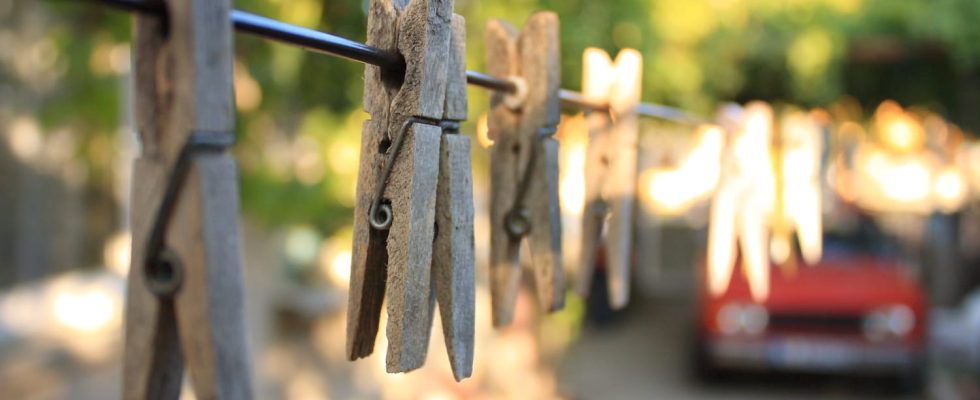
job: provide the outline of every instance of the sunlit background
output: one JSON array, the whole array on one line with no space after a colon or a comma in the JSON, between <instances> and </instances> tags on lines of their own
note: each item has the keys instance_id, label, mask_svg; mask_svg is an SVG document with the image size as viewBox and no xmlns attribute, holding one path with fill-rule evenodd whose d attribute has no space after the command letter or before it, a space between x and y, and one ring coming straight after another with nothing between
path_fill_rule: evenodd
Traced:
<instances>
[{"instance_id":1,"label":"sunlit background","mask_svg":"<svg viewBox=\"0 0 980 400\"><path fill-rule=\"evenodd\" d=\"M521 293L513 327L491 329L486 264L489 249L487 92L470 88L470 117L461 131L473 137L477 269L475 366L473 376L459 384L453 380L440 334L433 334L426 367L408 374L385 374L382 334L371 358L350 363L344 357L346 290L350 274L352 209L362 121L362 65L237 35L234 75L240 177L249 342L257 398L309 399L614 398L856 398L901 396L961 399L980 398L980 144L980 2L973 0L762 0L488 1L456 0L456 12L466 17L468 68L484 71L483 25L494 16L520 25L534 9L555 10L561 18L563 88L580 90L583 50L596 46L612 54L629 47L643 54L643 100L677 106L717 122L698 126L643 119L640 134L632 300L626 310L614 312L607 306L601 267L589 300L570 294L564 311L542 316L529 289ZM125 281L129 268L128 208L130 165L139 148L132 126L131 17L88 2L48 0L0 0L0 399L102 399L119 397ZM560 195L566 268L574 275L584 201L588 125L583 114L567 109L557 136L561 145ZM364 41L366 0L236 0L235 8ZM864 379L827 379L825 375L854 377L827 366L895 360L907 347L922 350L898 379L868 388ZM818 374L784 377L759 363L776 361ZM724 372L703 369L705 348L728 361ZM799 344L800 337L819 338L817 344ZM766 352L778 338L778 358Z\"/></svg>"}]
</instances>

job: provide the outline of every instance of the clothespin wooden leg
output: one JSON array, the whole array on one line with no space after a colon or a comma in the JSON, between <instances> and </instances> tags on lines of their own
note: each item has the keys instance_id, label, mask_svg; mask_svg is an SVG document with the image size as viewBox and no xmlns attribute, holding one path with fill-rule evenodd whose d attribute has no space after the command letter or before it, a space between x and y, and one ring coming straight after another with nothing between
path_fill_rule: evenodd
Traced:
<instances>
[{"instance_id":1,"label":"clothespin wooden leg","mask_svg":"<svg viewBox=\"0 0 980 400\"><path fill-rule=\"evenodd\" d=\"M527 206L533 210L532 215L533 227L529 234L536 289L538 300L545 311L551 312L559 310L564 306L565 290L565 281L563 265L561 258L561 239L560 214L558 192L558 141L549 137L540 139L540 154L534 166L534 180L543 186L528 193Z\"/></svg>"},{"instance_id":2,"label":"clothespin wooden leg","mask_svg":"<svg viewBox=\"0 0 980 400\"><path fill-rule=\"evenodd\" d=\"M633 244L635 191L637 159L638 119L635 111L640 101L642 58L636 50L621 50L614 63L604 51L597 49L587 49L584 55L584 95L591 100L609 105L610 113L594 113L589 116L590 141L587 151L586 170L586 193L578 287L579 294L587 295L596 262L597 251L601 244L604 250L610 304L615 310L628 304ZM603 241L602 234L604 224L607 232Z\"/></svg>"},{"instance_id":3,"label":"clothespin wooden leg","mask_svg":"<svg viewBox=\"0 0 980 400\"><path fill-rule=\"evenodd\" d=\"M429 313L432 252L431 247L434 239L435 207L439 166L440 128L416 125L395 163L394 169L386 187L386 193L394 194L411 193L410 197L392 198L392 214L394 218L388 238L388 282L386 290L388 317L387 334L389 343L387 359L389 372L402 372L420 367L424 363L431 327L423 316Z\"/></svg>"},{"instance_id":4,"label":"clothespin wooden leg","mask_svg":"<svg viewBox=\"0 0 980 400\"><path fill-rule=\"evenodd\" d=\"M244 336L245 329L238 224L237 166L227 149L234 140L234 111L231 93L232 45L229 1L167 0L168 17L165 22L157 17L137 16L135 46L137 120L144 152L134 164L132 271L128 280L123 397L129 399L178 398L185 360L198 398L214 399L251 399L250 369Z\"/></svg>"},{"instance_id":5,"label":"clothespin wooden leg","mask_svg":"<svg viewBox=\"0 0 980 400\"><path fill-rule=\"evenodd\" d=\"M436 234L433 248L432 285L439 307L446 346L454 376L458 381L471 375L474 343L475 264L473 226L472 166L469 137L460 135L457 126L443 130L441 148L438 190L436 206ZM465 20L460 15L454 15L452 23L452 34L450 50L449 80L447 85L446 104L444 121L452 125L467 118L467 105L465 71Z\"/></svg>"},{"instance_id":6,"label":"clothespin wooden leg","mask_svg":"<svg viewBox=\"0 0 980 400\"><path fill-rule=\"evenodd\" d=\"M436 219L438 232L436 236L432 273L434 288L439 307L447 350L455 377L459 381L472 373L475 293L472 186L469 138L458 135L444 135L440 169L453 171L439 183L437 207L439 211Z\"/></svg>"},{"instance_id":7,"label":"clothespin wooden leg","mask_svg":"<svg viewBox=\"0 0 980 400\"><path fill-rule=\"evenodd\" d=\"M624 137L621 125L613 132L621 135L615 139L620 142L616 148L620 150L616 156L610 157L610 177L617 177L607 181L611 192L608 201L610 205L606 246L608 289L610 305L614 309L620 309L629 302L633 246L635 189L637 161L635 124L630 137ZM625 123L620 121L617 125Z\"/></svg>"},{"instance_id":8,"label":"clothespin wooden leg","mask_svg":"<svg viewBox=\"0 0 980 400\"><path fill-rule=\"evenodd\" d=\"M727 290L735 265L735 255L736 241L735 225L737 210L736 198L731 186L722 186L717 189L711 205L709 214L711 223L709 227L707 245L708 250L707 259L707 275L709 292L714 296L720 296Z\"/></svg>"},{"instance_id":9,"label":"clothespin wooden leg","mask_svg":"<svg viewBox=\"0 0 980 400\"><path fill-rule=\"evenodd\" d=\"M389 372L404 372L420 367L424 361L429 333L430 284L441 135L438 120L443 117L447 64L445 57L449 47L452 1L414 0L407 4L390 0L372 0L369 5L368 44L401 54L405 61L405 71L383 71L379 67L367 66L365 76L365 109L373 118L364 125L355 214L347 348L349 358L356 359L372 353L382 299L387 298L388 321L387 330L388 343L387 366Z\"/></svg>"},{"instance_id":10,"label":"clothespin wooden leg","mask_svg":"<svg viewBox=\"0 0 980 400\"><path fill-rule=\"evenodd\" d=\"M370 355L373 351L385 292L387 269L387 250L385 244L388 237L388 230L375 230L370 227L368 212L374 196L372 189L377 183L377 177L380 172L384 156L377 151L385 129L378 127L378 121L368 120L363 123L362 145L360 151L360 166L357 183L357 196L354 216L353 233L351 277L349 285L349 296L347 316L347 339L346 346L348 358L354 360Z\"/></svg>"},{"instance_id":11,"label":"clothespin wooden leg","mask_svg":"<svg viewBox=\"0 0 980 400\"><path fill-rule=\"evenodd\" d=\"M522 79L527 89L526 95L516 106L503 95L492 95L489 123L490 134L495 143L492 150L491 209L491 291L493 298L493 319L496 326L508 325L511 320L520 277L518 258L520 241L526 237L530 242L536 287L539 301L546 312L562 308L564 300L564 274L560 257L560 220L557 191L558 173L557 142L551 138L558 123L560 107L558 94L560 82L558 20L554 13L541 12L531 15L519 37L515 29L504 22L490 21L486 30L488 70L491 74Z\"/></svg>"}]
</instances>

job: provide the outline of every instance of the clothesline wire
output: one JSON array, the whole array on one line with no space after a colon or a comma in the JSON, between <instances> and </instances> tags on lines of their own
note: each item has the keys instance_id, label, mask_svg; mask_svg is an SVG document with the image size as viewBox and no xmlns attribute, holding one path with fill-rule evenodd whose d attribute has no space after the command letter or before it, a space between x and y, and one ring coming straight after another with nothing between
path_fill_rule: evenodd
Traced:
<instances>
[{"instance_id":1,"label":"clothesline wire","mask_svg":"<svg viewBox=\"0 0 980 400\"><path fill-rule=\"evenodd\" d=\"M378 66L384 69L404 69L404 60L396 54L332 34L290 24L277 20L238 10L232 10L230 14L231 22L237 31L274 41L297 46L318 53L337 56L363 63ZM664 105L649 103L642 103L633 111L642 116L695 125L710 122L706 119L692 114L680 109ZM97 0L105 4L122 10L161 17L166 17L166 10L163 3L143 0ZM516 85L509 80L475 71L466 70L467 83L491 90L512 93L517 91ZM608 105L589 100L582 94L574 91L562 89L558 94L563 106L588 111L609 112Z\"/></svg>"}]
</instances>

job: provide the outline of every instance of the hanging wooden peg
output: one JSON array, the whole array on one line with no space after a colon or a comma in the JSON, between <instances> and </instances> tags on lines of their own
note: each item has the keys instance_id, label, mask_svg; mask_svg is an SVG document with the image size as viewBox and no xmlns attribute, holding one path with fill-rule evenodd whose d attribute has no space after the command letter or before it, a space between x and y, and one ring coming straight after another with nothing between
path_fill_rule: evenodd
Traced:
<instances>
[{"instance_id":1,"label":"hanging wooden peg","mask_svg":"<svg viewBox=\"0 0 980 400\"><path fill-rule=\"evenodd\" d=\"M585 208L583 214L581 250L577 290L583 296L588 296L600 246L604 251L610 304L615 310L624 307L629 298L631 258L633 246L635 189L637 169L637 146L639 123L636 109L640 102L642 79L642 56L636 50L628 49L620 51L614 63L605 51L590 47L584 54L583 94L588 100L601 104L609 104L609 113L593 112L588 115L589 134L586 161Z\"/></svg>"},{"instance_id":2,"label":"hanging wooden peg","mask_svg":"<svg viewBox=\"0 0 980 400\"><path fill-rule=\"evenodd\" d=\"M351 360L371 355L378 328L382 301L387 298L387 372L406 372L420 367L424 363L431 328L430 311L431 273L442 132L440 123L445 111L451 28L453 1L427 0L398 1L372 0L369 5L368 45L399 54L404 58L404 68L367 66L365 73L365 109L372 117L364 123L355 212L351 278L348 309L347 353Z\"/></svg>"},{"instance_id":3,"label":"hanging wooden peg","mask_svg":"<svg viewBox=\"0 0 980 400\"><path fill-rule=\"evenodd\" d=\"M474 270L475 266L473 222L472 167L469 138L459 134L459 123L467 118L466 68L465 63L465 21L462 16L453 15L447 86L439 167L439 180L437 186L435 240L433 245L432 276L432 298L438 303L447 351L454 376L457 381L470 376L472 371L474 335L475 283ZM430 320L434 310L430 306Z\"/></svg>"},{"instance_id":4,"label":"hanging wooden peg","mask_svg":"<svg viewBox=\"0 0 980 400\"><path fill-rule=\"evenodd\" d=\"M742 266L753 300L761 302L768 298L771 268L768 251L770 228L769 223L776 200L776 186L770 146L772 141L774 122L774 112L768 104L761 102L751 102L743 108L736 105L724 107L719 119L730 133L727 146L722 156L722 168L720 180L712 201L707 244L708 248L707 262L708 290L714 296L721 296L728 288L737 258Z\"/></svg>"},{"instance_id":5,"label":"hanging wooden peg","mask_svg":"<svg viewBox=\"0 0 980 400\"><path fill-rule=\"evenodd\" d=\"M131 220L133 233L132 270L128 278L126 310L123 399L178 399L186 363L197 399L247 399L252 398L249 359L246 347L238 217L238 181L235 162L228 149L234 143L234 111L232 79L232 27L229 19L230 0L166 0L167 18L140 15L136 19L134 46L136 117L143 152L134 164Z\"/></svg>"},{"instance_id":6,"label":"hanging wooden peg","mask_svg":"<svg viewBox=\"0 0 980 400\"><path fill-rule=\"evenodd\" d=\"M539 12L532 15L519 35L514 27L504 21L492 20L488 23L486 33L488 73L509 78L519 90L511 94L497 93L492 95L488 124L489 135L494 141L491 157L491 254L490 261L493 320L495 326L505 326L511 322L521 275L519 252L522 239L527 238L530 246L537 296L545 311L556 311L564 306L565 281L561 258L560 216L558 198L558 142L553 138L560 115L559 91L560 87L560 68L559 23L556 13Z\"/></svg>"}]
</instances>

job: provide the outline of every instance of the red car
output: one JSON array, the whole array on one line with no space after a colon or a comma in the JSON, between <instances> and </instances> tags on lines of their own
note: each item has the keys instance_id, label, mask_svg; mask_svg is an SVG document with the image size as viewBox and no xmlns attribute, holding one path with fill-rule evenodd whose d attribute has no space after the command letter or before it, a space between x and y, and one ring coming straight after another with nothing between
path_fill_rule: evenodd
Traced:
<instances>
[{"instance_id":1,"label":"red car","mask_svg":"<svg viewBox=\"0 0 980 400\"><path fill-rule=\"evenodd\" d=\"M704 262L699 270L696 368L703 378L719 371L734 369L741 370L839 373L899 376L906 383L920 384L925 342L926 316L925 295L918 282L894 257L854 246L855 241L828 236L825 240L824 257L818 265L809 266L800 262L793 274L773 265L769 298L760 304L753 302L740 265L736 266L730 286L722 296L714 297L707 291Z\"/></svg>"}]
</instances>

